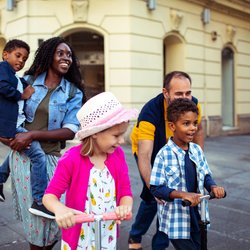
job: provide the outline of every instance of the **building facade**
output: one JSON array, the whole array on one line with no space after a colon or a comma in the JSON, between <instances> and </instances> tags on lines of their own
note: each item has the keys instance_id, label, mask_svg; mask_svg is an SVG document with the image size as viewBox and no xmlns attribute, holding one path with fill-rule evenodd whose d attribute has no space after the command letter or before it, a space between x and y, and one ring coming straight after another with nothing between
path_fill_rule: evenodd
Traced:
<instances>
[{"instance_id":1,"label":"building facade","mask_svg":"<svg viewBox=\"0 0 250 250\"><path fill-rule=\"evenodd\" d=\"M14 38L22 39L29 43L32 51L26 66L28 67L32 60L34 51L41 42L53 36L63 36L69 41L75 50L81 65L81 70L85 80L87 98L103 91L112 91L125 106L141 109L144 103L161 92L164 75L173 70L181 70L191 74L193 94L201 102L203 118L203 125L207 136L250 133L250 0L0 0L0 47L1 51L7 40Z\"/></svg>"}]
</instances>

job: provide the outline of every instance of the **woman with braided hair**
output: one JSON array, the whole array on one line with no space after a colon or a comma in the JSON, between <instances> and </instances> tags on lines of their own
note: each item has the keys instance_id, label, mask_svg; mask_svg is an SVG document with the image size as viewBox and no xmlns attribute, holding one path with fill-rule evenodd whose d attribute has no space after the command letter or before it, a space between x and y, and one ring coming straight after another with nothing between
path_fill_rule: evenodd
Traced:
<instances>
[{"instance_id":1,"label":"woman with braided hair","mask_svg":"<svg viewBox=\"0 0 250 250\"><path fill-rule=\"evenodd\" d=\"M29 132L17 134L16 138L9 143L9 145L13 151L10 156L10 167L12 179L12 191L16 215L22 222L26 238L29 243L31 250L40 249L47 250L52 249L61 236L59 228L54 220L44 218L30 213L29 209L32 203L30 180L30 171L32 171L30 160L22 152L34 140L39 141L46 155L48 182L53 175L60 153L60 141L72 140L79 127L79 123L76 117L77 113L85 101L85 96L81 76L77 59L70 45L62 37L53 37L43 42L36 51L34 60L31 66L25 73L24 77L29 83L33 85L35 92L27 102L25 110L26 118L25 127ZM75 89L74 94L71 95L72 89Z\"/></svg>"}]
</instances>

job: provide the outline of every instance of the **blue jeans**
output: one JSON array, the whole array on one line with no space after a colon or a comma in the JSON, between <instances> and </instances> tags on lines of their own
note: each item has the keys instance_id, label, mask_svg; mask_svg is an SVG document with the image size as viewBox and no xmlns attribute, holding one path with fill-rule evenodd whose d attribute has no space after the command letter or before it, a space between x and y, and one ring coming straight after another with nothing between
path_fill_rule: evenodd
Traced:
<instances>
[{"instance_id":1,"label":"blue jeans","mask_svg":"<svg viewBox=\"0 0 250 250\"><path fill-rule=\"evenodd\" d=\"M144 235L148 230L157 212L157 202L155 201L144 201L142 200L139 207L136 217L129 234L129 242L140 243L141 243L142 235ZM157 219L156 230L156 232L152 239L152 249L155 250L164 250L169 246L169 242L168 235L158 230L159 224Z\"/></svg>"},{"instance_id":2,"label":"blue jeans","mask_svg":"<svg viewBox=\"0 0 250 250\"><path fill-rule=\"evenodd\" d=\"M191 238L189 239L174 239L176 240L171 239L171 242L175 249L178 250L200 250L201 248L201 237L200 232L191 232Z\"/></svg>"},{"instance_id":3,"label":"blue jeans","mask_svg":"<svg viewBox=\"0 0 250 250\"><path fill-rule=\"evenodd\" d=\"M32 165L31 170L31 176L32 196L34 200L35 201L39 204L42 204L42 198L48 182L47 178L46 159L45 154L41 147L39 142L34 140L31 144L29 149L24 150L24 152L30 159ZM0 167L0 183L4 183L8 180L10 170L9 169L9 157L8 155ZM27 132L27 130L22 127L18 127L17 129L17 133Z\"/></svg>"},{"instance_id":4,"label":"blue jeans","mask_svg":"<svg viewBox=\"0 0 250 250\"><path fill-rule=\"evenodd\" d=\"M154 218L157 213L157 203L155 200L147 201L142 200L139 207L135 220L131 228L131 230L129 234L129 243L141 243L142 237L148 230ZM152 240L152 250L164 250L169 246L169 242L168 235L158 230L159 226L158 220L157 219L156 228L156 232L153 237ZM135 159L138 164L138 160L137 155L134 155Z\"/></svg>"}]
</instances>

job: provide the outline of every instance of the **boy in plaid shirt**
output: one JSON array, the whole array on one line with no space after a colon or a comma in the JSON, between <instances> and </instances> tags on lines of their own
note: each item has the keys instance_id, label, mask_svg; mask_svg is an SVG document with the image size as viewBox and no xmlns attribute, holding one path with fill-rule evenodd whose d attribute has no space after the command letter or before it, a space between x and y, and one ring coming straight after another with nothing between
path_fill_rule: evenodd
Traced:
<instances>
[{"instance_id":1,"label":"boy in plaid shirt","mask_svg":"<svg viewBox=\"0 0 250 250\"><path fill-rule=\"evenodd\" d=\"M203 152L199 145L192 142L194 135L197 130L197 124L198 110L196 105L191 101L187 99L175 99L169 106L167 112L167 116L170 128L173 132L173 137L170 138L167 143L158 153L155 160L151 175L150 184L150 189L153 195L159 200L158 208L159 230L167 234L176 250L196 250L200 249L200 231L199 224L200 216L199 197L204 195L205 189L209 192L214 192L216 198L224 198L224 188L217 186L212 178L210 170ZM183 207L181 203L183 199L191 201L191 207Z\"/></svg>"}]
</instances>

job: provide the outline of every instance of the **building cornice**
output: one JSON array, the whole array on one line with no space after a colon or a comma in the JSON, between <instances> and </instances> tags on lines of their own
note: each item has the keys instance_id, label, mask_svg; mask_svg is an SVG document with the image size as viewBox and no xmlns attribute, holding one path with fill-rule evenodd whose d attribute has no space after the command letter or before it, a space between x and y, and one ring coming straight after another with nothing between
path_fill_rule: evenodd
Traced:
<instances>
[{"instance_id":1,"label":"building cornice","mask_svg":"<svg viewBox=\"0 0 250 250\"><path fill-rule=\"evenodd\" d=\"M241 19L241 20L250 21L250 0L226 0L228 1L222 0L189 0L189 2L191 2L204 7L204 8L208 8L227 15Z\"/></svg>"}]
</instances>

